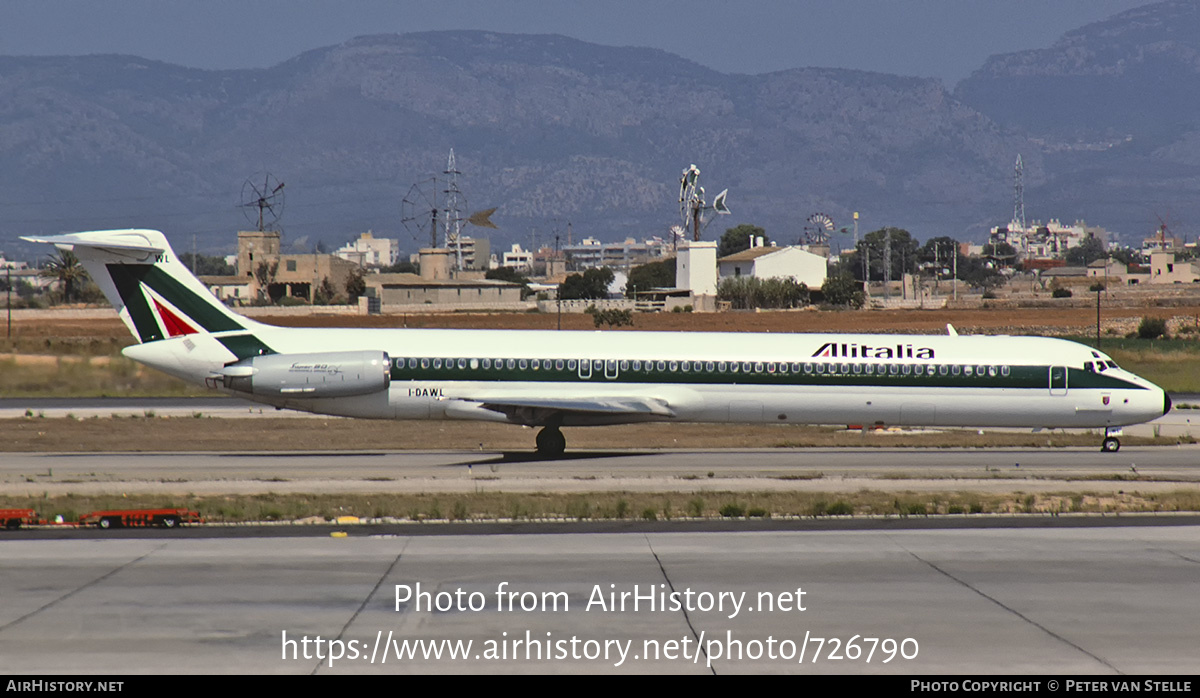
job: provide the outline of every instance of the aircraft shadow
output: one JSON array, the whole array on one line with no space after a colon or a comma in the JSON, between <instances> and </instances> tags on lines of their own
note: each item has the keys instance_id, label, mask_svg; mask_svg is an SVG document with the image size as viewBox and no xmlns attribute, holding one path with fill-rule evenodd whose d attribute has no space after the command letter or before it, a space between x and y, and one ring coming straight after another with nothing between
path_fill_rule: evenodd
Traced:
<instances>
[{"instance_id":1,"label":"aircraft shadow","mask_svg":"<svg viewBox=\"0 0 1200 698\"><path fill-rule=\"evenodd\" d=\"M655 454L651 452L636 452L632 451L608 452L573 451L557 456L542 456L535 452L523 451L510 452L506 451L492 457L479 460L465 460L461 462L446 464L446 467L453 467L473 465L492 465L508 463L524 463L543 462L547 463L578 460L647 456Z\"/></svg>"}]
</instances>

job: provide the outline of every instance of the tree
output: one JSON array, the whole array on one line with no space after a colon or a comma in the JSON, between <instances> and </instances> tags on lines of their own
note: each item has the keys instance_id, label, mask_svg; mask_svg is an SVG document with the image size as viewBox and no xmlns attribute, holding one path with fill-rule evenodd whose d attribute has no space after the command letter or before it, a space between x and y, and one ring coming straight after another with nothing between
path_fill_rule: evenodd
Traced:
<instances>
[{"instance_id":1,"label":"tree","mask_svg":"<svg viewBox=\"0 0 1200 698\"><path fill-rule=\"evenodd\" d=\"M891 237L891 280L901 280L905 273L915 273L920 258L918 244L907 230L892 227L888 227L868 233L861 239L850 257L849 265L856 279L865 280L883 280L885 276L887 237ZM869 268L864 276L863 265L864 259L868 261Z\"/></svg>"},{"instance_id":2,"label":"tree","mask_svg":"<svg viewBox=\"0 0 1200 698\"><path fill-rule=\"evenodd\" d=\"M359 297L365 294L367 287L364 276L364 272L356 267L350 274L346 282L345 287L347 295L351 304L357 303Z\"/></svg>"},{"instance_id":3,"label":"tree","mask_svg":"<svg viewBox=\"0 0 1200 698\"><path fill-rule=\"evenodd\" d=\"M1070 248L1066 253L1065 258L1068 265L1073 266L1086 266L1096 260L1106 258L1108 254L1103 243L1099 239L1094 236L1089 236L1082 241L1080 245Z\"/></svg>"},{"instance_id":4,"label":"tree","mask_svg":"<svg viewBox=\"0 0 1200 698\"><path fill-rule=\"evenodd\" d=\"M210 256L188 253L179 254L179 261L198 276L233 276L236 272L233 266L225 262L224 258L217 256Z\"/></svg>"},{"instance_id":5,"label":"tree","mask_svg":"<svg viewBox=\"0 0 1200 698\"><path fill-rule=\"evenodd\" d=\"M415 274L419 272L418 267L409 260L405 259L400 261L393 265L384 267L380 269L380 273L408 273Z\"/></svg>"},{"instance_id":6,"label":"tree","mask_svg":"<svg viewBox=\"0 0 1200 698\"><path fill-rule=\"evenodd\" d=\"M748 224L742 224L735 227L727 229L720 239L717 252L718 258L730 255L751 248L751 238L762 237L765 245L770 242L763 228Z\"/></svg>"},{"instance_id":7,"label":"tree","mask_svg":"<svg viewBox=\"0 0 1200 698\"><path fill-rule=\"evenodd\" d=\"M672 258L664 260L652 262L643 265L637 266L630 270L625 290L625 295L630 298L636 290L644 291L656 288L674 288L676 283L676 269L675 260Z\"/></svg>"},{"instance_id":8,"label":"tree","mask_svg":"<svg viewBox=\"0 0 1200 698\"><path fill-rule=\"evenodd\" d=\"M728 301L734 309L771 308L790 308L806 305L809 301L809 290L807 286L790 277L776 277L764 279L747 276L728 277L720 282L717 291L717 300Z\"/></svg>"},{"instance_id":9,"label":"tree","mask_svg":"<svg viewBox=\"0 0 1200 698\"><path fill-rule=\"evenodd\" d=\"M66 250L59 250L56 256L52 257L38 274L43 277L56 280L61 291L64 303L69 303L77 297L78 291L89 278L85 270L73 252Z\"/></svg>"},{"instance_id":10,"label":"tree","mask_svg":"<svg viewBox=\"0 0 1200 698\"><path fill-rule=\"evenodd\" d=\"M861 308L865 302L865 296L858 281L852 276L846 275L827 278L822 287L822 292L826 303L833 305L844 306L852 308Z\"/></svg>"},{"instance_id":11,"label":"tree","mask_svg":"<svg viewBox=\"0 0 1200 698\"><path fill-rule=\"evenodd\" d=\"M574 274L568 275L559 287L559 298L564 300L583 299L604 299L608 297L608 288L615 278L613 271L606 267L587 269L581 274Z\"/></svg>"},{"instance_id":12,"label":"tree","mask_svg":"<svg viewBox=\"0 0 1200 698\"><path fill-rule=\"evenodd\" d=\"M485 279L502 281L527 286L529 282L528 278L512 267L501 266L493 269L489 269L485 274Z\"/></svg>"}]
</instances>

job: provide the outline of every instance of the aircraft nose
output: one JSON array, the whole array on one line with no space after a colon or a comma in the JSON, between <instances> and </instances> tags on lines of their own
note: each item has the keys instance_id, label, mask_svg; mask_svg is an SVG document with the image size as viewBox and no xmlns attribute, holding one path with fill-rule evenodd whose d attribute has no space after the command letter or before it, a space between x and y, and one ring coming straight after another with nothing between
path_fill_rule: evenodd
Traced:
<instances>
[{"instance_id":1,"label":"aircraft nose","mask_svg":"<svg viewBox=\"0 0 1200 698\"><path fill-rule=\"evenodd\" d=\"M1163 414L1166 415L1171 409L1173 404L1171 399L1169 395L1164 390L1164 405Z\"/></svg>"}]
</instances>

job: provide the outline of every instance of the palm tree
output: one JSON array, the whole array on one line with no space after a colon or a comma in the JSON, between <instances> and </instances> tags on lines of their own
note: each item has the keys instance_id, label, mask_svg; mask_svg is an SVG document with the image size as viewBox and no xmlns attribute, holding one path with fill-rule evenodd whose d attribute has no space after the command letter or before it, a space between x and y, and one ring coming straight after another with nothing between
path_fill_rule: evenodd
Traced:
<instances>
[{"instance_id":1,"label":"palm tree","mask_svg":"<svg viewBox=\"0 0 1200 698\"><path fill-rule=\"evenodd\" d=\"M87 273L73 252L65 250L59 250L56 256L51 258L40 272L40 276L56 280L62 292L64 303L69 303L77 295L77 291L82 287L87 278Z\"/></svg>"}]
</instances>

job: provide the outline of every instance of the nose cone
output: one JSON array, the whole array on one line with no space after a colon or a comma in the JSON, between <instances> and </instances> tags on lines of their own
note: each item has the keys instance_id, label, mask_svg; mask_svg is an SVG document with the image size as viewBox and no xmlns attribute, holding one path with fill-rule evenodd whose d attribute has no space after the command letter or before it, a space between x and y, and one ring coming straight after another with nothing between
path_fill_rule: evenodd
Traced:
<instances>
[{"instance_id":1,"label":"nose cone","mask_svg":"<svg viewBox=\"0 0 1200 698\"><path fill-rule=\"evenodd\" d=\"M1164 390L1164 403L1163 414L1166 415L1171 409L1173 404L1171 399L1169 395Z\"/></svg>"}]
</instances>

